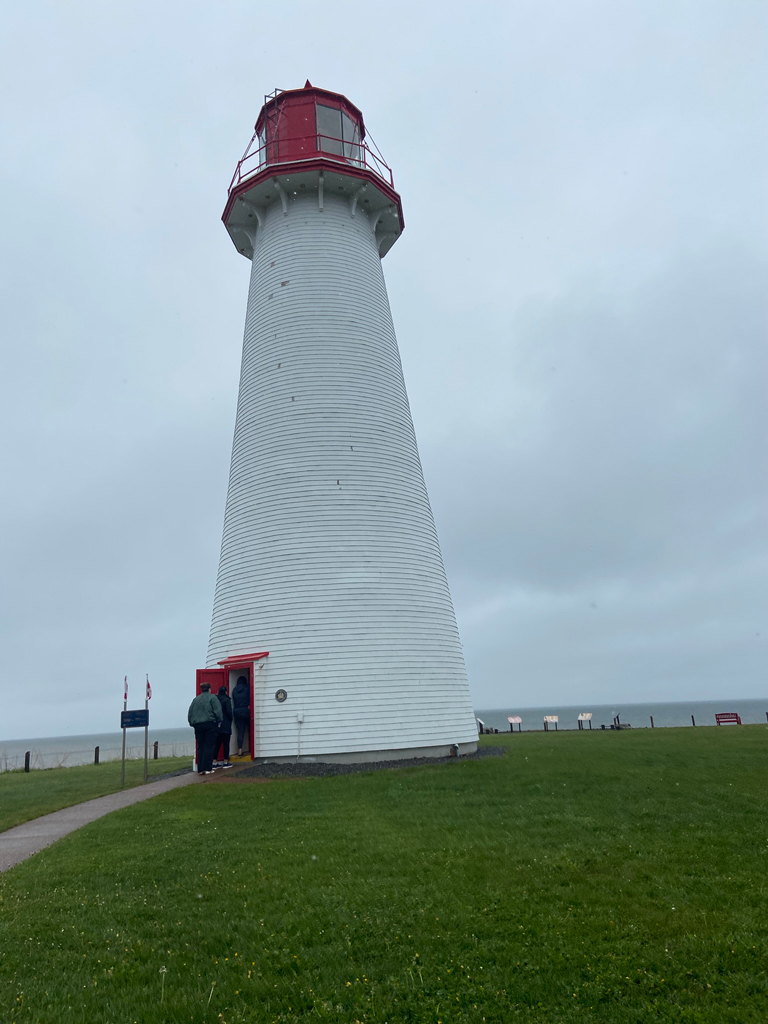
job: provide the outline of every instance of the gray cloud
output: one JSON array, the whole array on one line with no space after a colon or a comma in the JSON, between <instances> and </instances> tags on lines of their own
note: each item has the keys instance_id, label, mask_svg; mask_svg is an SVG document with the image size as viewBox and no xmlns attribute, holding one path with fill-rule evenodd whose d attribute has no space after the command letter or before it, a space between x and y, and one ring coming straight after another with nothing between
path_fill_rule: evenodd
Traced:
<instances>
[{"instance_id":1,"label":"gray cloud","mask_svg":"<svg viewBox=\"0 0 768 1024\"><path fill-rule=\"evenodd\" d=\"M488 703L513 703L520 686L536 685L536 700L610 699L640 692L652 699L759 692L764 664L765 579L768 555L764 525L765 483L759 468L767 424L762 383L766 378L764 264L723 245L719 251L696 255L628 296L570 296L528 312L511 339L510 376L484 387L494 409L505 394L510 408L495 435L459 424L453 435L424 454L458 606L465 614L463 633L474 680L486 688ZM508 665L503 682L498 665Z\"/></svg>"}]
</instances>

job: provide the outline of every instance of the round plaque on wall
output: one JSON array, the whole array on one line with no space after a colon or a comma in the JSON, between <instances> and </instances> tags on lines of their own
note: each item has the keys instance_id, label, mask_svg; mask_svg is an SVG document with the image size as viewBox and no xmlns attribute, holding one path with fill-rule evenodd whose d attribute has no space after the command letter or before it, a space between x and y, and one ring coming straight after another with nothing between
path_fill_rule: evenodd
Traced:
<instances>
[{"instance_id":1,"label":"round plaque on wall","mask_svg":"<svg viewBox=\"0 0 768 1024\"><path fill-rule=\"evenodd\" d=\"M278 689L275 694L275 699L280 703L284 702L287 698L287 692L283 689Z\"/></svg>"}]
</instances>

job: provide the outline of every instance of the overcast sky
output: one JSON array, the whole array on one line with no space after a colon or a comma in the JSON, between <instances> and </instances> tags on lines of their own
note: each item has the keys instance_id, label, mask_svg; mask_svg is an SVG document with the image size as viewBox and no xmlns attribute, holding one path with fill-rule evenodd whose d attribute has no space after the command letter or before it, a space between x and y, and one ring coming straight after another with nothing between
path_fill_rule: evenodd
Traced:
<instances>
[{"instance_id":1,"label":"overcast sky","mask_svg":"<svg viewBox=\"0 0 768 1024\"><path fill-rule=\"evenodd\" d=\"M1 334L0 681L2 739L116 729L126 671L138 707L145 671L152 677L154 726L184 725L196 668L204 664L223 519L249 270L220 223L227 187L267 91L313 83L349 96L394 171L408 226L384 265L422 459L443 548L477 708L765 696L768 590L766 527L766 131L768 6L760 1L548 0L499 3L356 3L33 2L4 5L0 17Z\"/></svg>"}]
</instances>

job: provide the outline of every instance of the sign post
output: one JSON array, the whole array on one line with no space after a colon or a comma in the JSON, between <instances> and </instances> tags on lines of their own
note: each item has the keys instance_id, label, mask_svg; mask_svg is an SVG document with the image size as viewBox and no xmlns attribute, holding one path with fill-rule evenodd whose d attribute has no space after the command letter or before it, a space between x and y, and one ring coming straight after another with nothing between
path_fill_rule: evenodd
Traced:
<instances>
[{"instance_id":1,"label":"sign post","mask_svg":"<svg viewBox=\"0 0 768 1024\"><path fill-rule=\"evenodd\" d=\"M147 673L146 678L145 709L146 713L145 735L144 754L145 752L144 773L144 782L148 782L148 723L149 719L148 708L148 703L151 696L151 688L148 675Z\"/></svg>"},{"instance_id":2,"label":"sign post","mask_svg":"<svg viewBox=\"0 0 768 1024\"><path fill-rule=\"evenodd\" d=\"M126 730L125 726L122 726L122 757L121 780L121 788L123 788L125 784L125 763L126 741ZM123 713L125 713L127 709L128 684L126 675L124 678L124 702Z\"/></svg>"}]
</instances>

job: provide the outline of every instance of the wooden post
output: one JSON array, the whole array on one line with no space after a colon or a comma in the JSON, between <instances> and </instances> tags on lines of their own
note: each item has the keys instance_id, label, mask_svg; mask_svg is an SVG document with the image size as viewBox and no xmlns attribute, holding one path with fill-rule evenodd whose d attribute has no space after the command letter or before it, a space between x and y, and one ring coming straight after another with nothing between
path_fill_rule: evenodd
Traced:
<instances>
[{"instance_id":1,"label":"wooden post","mask_svg":"<svg viewBox=\"0 0 768 1024\"><path fill-rule=\"evenodd\" d=\"M693 724L694 728L696 724L695 721L694 715L691 715L692 726Z\"/></svg>"},{"instance_id":2,"label":"wooden post","mask_svg":"<svg viewBox=\"0 0 768 1024\"><path fill-rule=\"evenodd\" d=\"M25 762L24 771L29 774L30 771L30 762L31 752L27 751L25 754Z\"/></svg>"},{"instance_id":3,"label":"wooden post","mask_svg":"<svg viewBox=\"0 0 768 1024\"><path fill-rule=\"evenodd\" d=\"M654 728L654 721L653 716L650 716L651 728Z\"/></svg>"},{"instance_id":4,"label":"wooden post","mask_svg":"<svg viewBox=\"0 0 768 1024\"><path fill-rule=\"evenodd\" d=\"M153 759L156 760L158 759L159 741L155 740L153 746Z\"/></svg>"},{"instance_id":5,"label":"wooden post","mask_svg":"<svg viewBox=\"0 0 768 1024\"><path fill-rule=\"evenodd\" d=\"M100 760L99 761L100 754L100 747L97 745L94 750L94 764L99 766Z\"/></svg>"}]
</instances>

